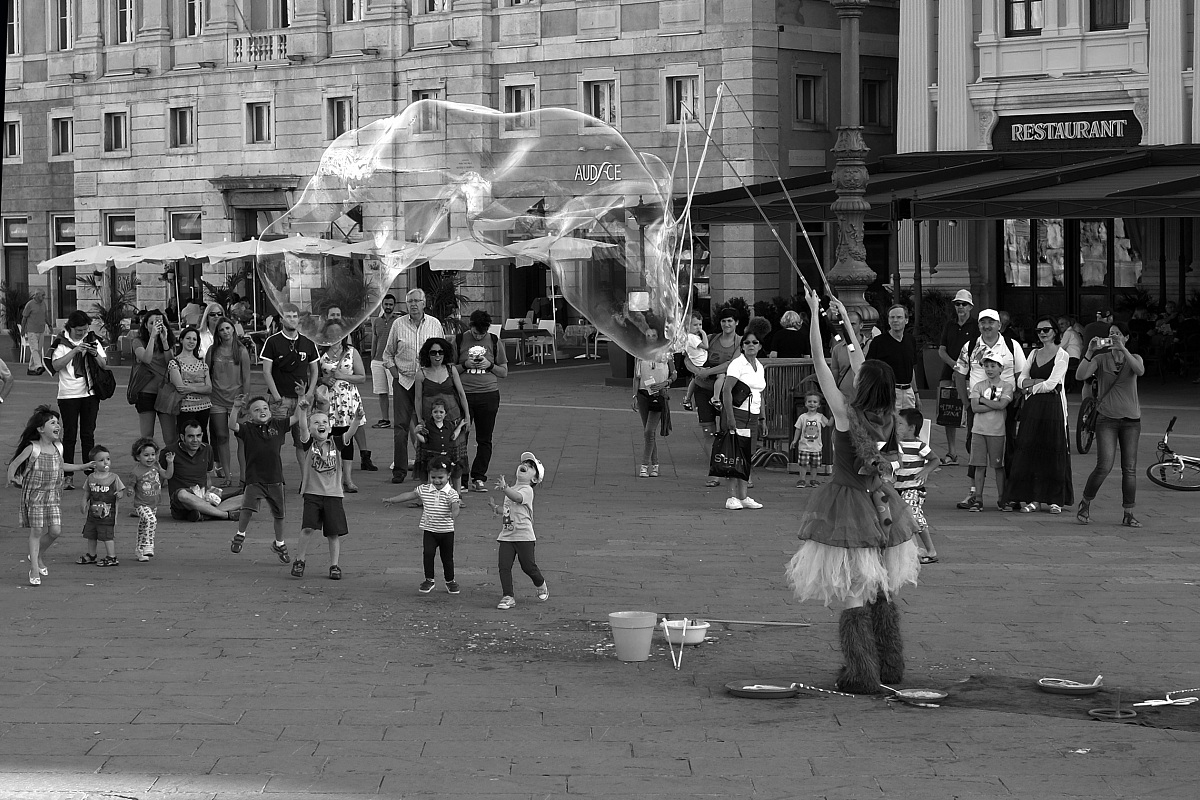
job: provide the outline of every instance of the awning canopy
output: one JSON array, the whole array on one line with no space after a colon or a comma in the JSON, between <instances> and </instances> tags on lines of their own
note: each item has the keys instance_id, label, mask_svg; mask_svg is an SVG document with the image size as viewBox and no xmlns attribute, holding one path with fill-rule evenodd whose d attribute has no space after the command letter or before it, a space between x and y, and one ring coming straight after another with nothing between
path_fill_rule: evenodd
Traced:
<instances>
[{"instance_id":1,"label":"awning canopy","mask_svg":"<svg viewBox=\"0 0 1200 800\"><path fill-rule=\"evenodd\" d=\"M956 219L1151 217L1200 217L1200 145L1181 145L1110 150L1025 152L992 151L957 151L886 156L868 165L870 177L866 198L871 205L867 221L895 221L905 219ZM834 221L831 206L835 199L831 172L787 178L782 189L779 180L695 196L692 207L693 223L756 224L764 220L747 195L749 190L772 223L793 221L792 205L805 222Z\"/></svg>"}]
</instances>

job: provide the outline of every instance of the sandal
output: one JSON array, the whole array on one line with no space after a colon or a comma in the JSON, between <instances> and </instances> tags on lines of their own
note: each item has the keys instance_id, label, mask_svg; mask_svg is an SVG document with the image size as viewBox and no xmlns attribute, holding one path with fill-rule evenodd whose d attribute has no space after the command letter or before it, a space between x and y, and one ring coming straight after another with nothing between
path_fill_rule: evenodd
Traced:
<instances>
[{"instance_id":1,"label":"sandal","mask_svg":"<svg viewBox=\"0 0 1200 800\"><path fill-rule=\"evenodd\" d=\"M1135 528L1142 528L1142 523L1134 516L1132 511L1125 511L1121 525L1128 527Z\"/></svg>"},{"instance_id":2,"label":"sandal","mask_svg":"<svg viewBox=\"0 0 1200 800\"><path fill-rule=\"evenodd\" d=\"M93 554L84 554L77 559L76 563L82 565L95 565L97 562L97 556Z\"/></svg>"},{"instance_id":3,"label":"sandal","mask_svg":"<svg viewBox=\"0 0 1200 800\"><path fill-rule=\"evenodd\" d=\"M293 561L290 574L295 577L303 577L305 569L305 561L298 559Z\"/></svg>"},{"instance_id":4,"label":"sandal","mask_svg":"<svg viewBox=\"0 0 1200 800\"><path fill-rule=\"evenodd\" d=\"M1085 500L1081 500L1076 515L1077 521L1082 524L1090 524L1090 502Z\"/></svg>"},{"instance_id":5,"label":"sandal","mask_svg":"<svg viewBox=\"0 0 1200 800\"><path fill-rule=\"evenodd\" d=\"M1032 513L1038 511L1038 504L1034 503L1025 503L1020 505L1020 513Z\"/></svg>"},{"instance_id":6,"label":"sandal","mask_svg":"<svg viewBox=\"0 0 1200 800\"><path fill-rule=\"evenodd\" d=\"M96 566L103 567L112 567L119 566L120 562L116 557L105 557L95 562Z\"/></svg>"},{"instance_id":7,"label":"sandal","mask_svg":"<svg viewBox=\"0 0 1200 800\"><path fill-rule=\"evenodd\" d=\"M693 411L694 407L693 403L689 400L682 401L681 407L686 411Z\"/></svg>"},{"instance_id":8,"label":"sandal","mask_svg":"<svg viewBox=\"0 0 1200 800\"><path fill-rule=\"evenodd\" d=\"M342 571L338 565L331 565L329 568L329 578L332 580L342 580Z\"/></svg>"},{"instance_id":9,"label":"sandal","mask_svg":"<svg viewBox=\"0 0 1200 800\"><path fill-rule=\"evenodd\" d=\"M28 578L30 586L41 586L41 578L35 571L31 569L28 574Z\"/></svg>"},{"instance_id":10,"label":"sandal","mask_svg":"<svg viewBox=\"0 0 1200 800\"><path fill-rule=\"evenodd\" d=\"M722 482L720 479L713 477L715 478L709 478L704 485L708 488L713 488L722 486Z\"/></svg>"},{"instance_id":11,"label":"sandal","mask_svg":"<svg viewBox=\"0 0 1200 800\"><path fill-rule=\"evenodd\" d=\"M241 552L246 537L245 534L237 533L232 539L230 547L231 552L236 554Z\"/></svg>"},{"instance_id":12,"label":"sandal","mask_svg":"<svg viewBox=\"0 0 1200 800\"><path fill-rule=\"evenodd\" d=\"M1048 513L1057 515L1062 513L1062 507L1056 504L1051 504L1048 508Z\"/></svg>"},{"instance_id":13,"label":"sandal","mask_svg":"<svg viewBox=\"0 0 1200 800\"><path fill-rule=\"evenodd\" d=\"M958 455L956 454L954 455L945 455L940 458L940 463L942 466L953 465L958 465Z\"/></svg>"},{"instance_id":14,"label":"sandal","mask_svg":"<svg viewBox=\"0 0 1200 800\"><path fill-rule=\"evenodd\" d=\"M934 556L926 555L920 555L919 558L919 563L923 565L931 564L939 562L939 557L935 555Z\"/></svg>"}]
</instances>

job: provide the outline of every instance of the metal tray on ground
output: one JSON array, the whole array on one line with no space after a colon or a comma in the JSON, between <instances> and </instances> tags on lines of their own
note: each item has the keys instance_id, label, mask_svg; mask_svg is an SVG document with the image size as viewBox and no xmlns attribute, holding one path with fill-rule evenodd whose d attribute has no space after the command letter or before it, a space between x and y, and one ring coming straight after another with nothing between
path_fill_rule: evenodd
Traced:
<instances>
[{"instance_id":1,"label":"metal tray on ground","mask_svg":"<svg viewBox=\"0 0 1200 800\"><path fill-rule=\"evenodd\" d=\"M725 688L731 695L744 698L767 699L782 699L796 697L799 691L795 684L791 682L776 682L757 680L743 680L726 683Z\"/></svg>"}]
</instances>

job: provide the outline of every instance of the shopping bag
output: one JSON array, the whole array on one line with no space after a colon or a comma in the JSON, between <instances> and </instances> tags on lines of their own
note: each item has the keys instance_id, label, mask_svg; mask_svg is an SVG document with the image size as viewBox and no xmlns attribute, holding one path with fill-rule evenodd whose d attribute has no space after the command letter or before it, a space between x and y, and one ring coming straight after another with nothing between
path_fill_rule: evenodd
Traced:
<instances>
[{"instance_id":1,"label":"shopping bag","mask_svg":"<svg viewBox=\"0 0 1200 800\"><path fill-rule=\"evenodd\" d=\"M944 426L961 427L963 423L964 404L960 398L957 389L953 387L940 387L938 391L937 424Z\"/></svg>"},{"instance_id":2,"label":"shopping bag","mask_svg":"<svg viewBox=\"0 0 1200 800\"><path fill-rule=\"evenodd\" d=\"M751 441L749 437L742 437L731 431L726 430L718 434L714 441L710 462L709 476L723 478L736 478L749 481L750 467L750 447Z\"/></svg>"}]
</instances>

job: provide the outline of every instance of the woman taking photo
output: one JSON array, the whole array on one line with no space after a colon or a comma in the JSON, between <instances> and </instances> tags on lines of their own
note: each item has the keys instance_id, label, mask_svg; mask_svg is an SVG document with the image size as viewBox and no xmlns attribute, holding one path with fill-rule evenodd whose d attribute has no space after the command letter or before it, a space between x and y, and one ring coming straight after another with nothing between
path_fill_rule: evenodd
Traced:
<instances>
[{"instance_id":1,"label":"woman taking photo","mask_svg":"<svg viewBox=\"0 0 1200 800\"><path fill-rule=\"evenodd\" d=\"M469 330L458 335L458 356L461 381L476 434L476 454L469 468L470 492L486 492L489 468L493 450L493 437L501 400L498 379L508 376L508 365L505 349L496 336L489 332L492 322L490 315L480 308L471 313ZM464 448L463 458L467 455Z\"/></svg>"},{"instance_id":2,"label":"woman taking photo","mask_svg":"<svg viewBox=\"0 0 1200 800\"><path fill-rule=\"evenodd\" d=\"M713 438L717 432L717 412L713 402L717 377L725 373L726 367L740 351L740 337L737 332L737 312L732 308L726 307L717 314L721 332L709 338L709 353L705 368L696 368L693 395L699 421L710 451ZM721 486L720 478L710 477L706 483L707 488ZM706 462L711 452L705 452Z\"/></svg>"},{"instance_id":3,"label":"woman taking photo","mask_svg":"<svg viewBox=\"0 0 1200 800\"><path fill-rule=\"evenodd\" d=\"M332 319L325 325L321 338L332 343L326 347L319 360L320 370L319 382L328 389L331 436L341 455L343 463L343 490L354 494L359 491L352 479L354 451L354 441L343 444L343 436L349 429L356 416L362 415L362 422L366 421L358 386L366 381L366 372L359 352L351 346L343 324Z\"/></svg>"},{"instance_id":4,"label":"woman taking photo","mask_svg":"<svg viewBox=\"0 0 1200 800\"><path fill-rule=\"evenodd\" d=\"M250 355L238 337L231 320L221 318L215 327L215 341L203 357L208 368L211 382L210 436L217 458L216 473L222 487L231 486L233 475L230 447L229 416L236 396L249 394L251 380ZM239 439L239 475L245 474Z\"/></svg>"},{"instance_id":5,"label":"woman taking photo","mask_svg":"<svg viewBox=\"0 0 1200 800\"><path fill-rule=\"evenodd\" d=\"M87 460L95 442L94 436L100 401L89 382L87 359L94 359L102 368L106 363L105 349L99 339L90 331L91 319L85 312L76 310L68 317L63 334L56 339L51 354L52 365L58 381L57 399L62 422L63 461L74 464L77 441L81 446L82 460ZM67 475L64 489L74 489L73 476Z\"/></svg>"},{"instance_id":6,"label":"woman taking photo","mask_svg":"<svg viewBox=\"0 0 1200 800\"><path fill-rule=\"evenodd\" d=\"M1004 503L1017 502L1021 512L1029 513L1043 508L1053 515L1074 504L1067 425L1067 409L1064 383L1068 372L1070 356L1067 350L1059 345L1059 330L1053 317L1044 316L1038 319L1035 329L1040 346L1030 354L1016 379L1018 390L1025 392L1025 401L1020 413L1019 427L1012 466L1007 475Z\"/></svg>"},{"instance_id":7,"label":"woman taking photo","mask_svg":"<svg viewBox=\"0 0 1200 800\"><path fill-rule=\"evenodd\" d=\"M179 410L175 418L177 430L182 430L184 421L194 420L199 424L207 439L208 423L210 414L212 385L208 366L199 355L200 335L196 327L187 327L181 333L179 339L179 353L168 363L168 378L180 395Z\"/></svg>"},{"instance_id":8,"label":"woman taking photo","mask_svg":"<svg viewBox=\"0 0 1200 800\"><path fill-rule=\"evenodd\" d=\"M634 370L633 382L635 391L633 398L634 409L638 412L642 423L644 444L642 460L637 473L638 478L658 478L660 473L657 443L657 436L667 401L667 390L676 377L674 358L670 353L665 353L655 360L637 359Z\"/></svg>"},{"instance_id":9,"label":"woman taking photo","mask_svg":"<svg viewBox=\"0 0 1200 800\"><path fill-rule=\"evenodd\" d=\"M765 369L758 359L761 341L752 323L741 339L741 354L733 359L727 368L721 390L721 411L724 430L734 432L737 438L739 452L743 454L748 473L753 440L760 423L762 393L766 386ZM745 479L729 478L730 497L726 500L726 508L732 510L763 508L762 504L748 496L749 473Z\"/></svg>"},{"instance_id":10,"label":"woman taking photo","mask_svg":"<svg viewBox=\"0 0 1200 800\"><path fill-rule=\"evenodd\" d=\"M1121 485L1123 513L1122 525L1137 528L1143 527L1134 514L1137 478L1137 449L1140 436L1140 404L1138 396L1137 380L1145 371L1142 358L1128 350L1129 329L1123 324L1113 322L1109 329L1110 345L1097 337L1091 338L1077 372L1077 378L1083 382L1096 375L1097 418L1096 425L1097 463L1087 480L1077 512L1077 520L1083 524L1089 524L1091 504L1114 465L1118 446L1121 454Z\"/></svg>"},{"instance_id":11,"label":"woman taking photo","mask_svg":"<svg viewBox=\"0 0 1200 800\"><path fill-rule=\"evenodd\" d=\"M136 367L148 373L147 381L138 394L134 405L139 417L140 435L144 438L154 439L155 421L157 417L166 447L173 446L177 440L175 419L172 414L159 413L155 409L155 403L160 389L166 379L168 362L175 349L175 338L163 312L158 309L151 309L145 313L138 333L134 341L133 349L136 361Z\"/></svg>"}]
</instances>

